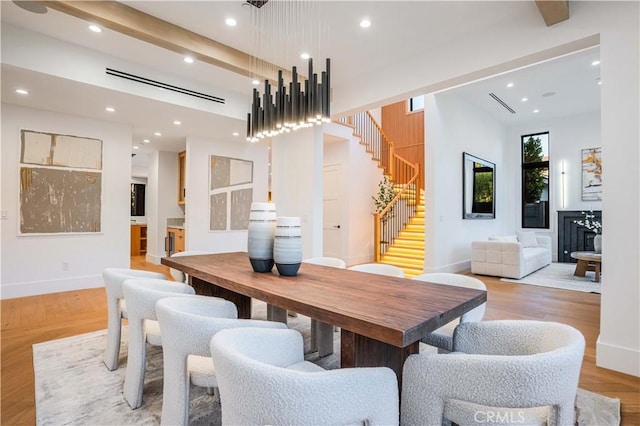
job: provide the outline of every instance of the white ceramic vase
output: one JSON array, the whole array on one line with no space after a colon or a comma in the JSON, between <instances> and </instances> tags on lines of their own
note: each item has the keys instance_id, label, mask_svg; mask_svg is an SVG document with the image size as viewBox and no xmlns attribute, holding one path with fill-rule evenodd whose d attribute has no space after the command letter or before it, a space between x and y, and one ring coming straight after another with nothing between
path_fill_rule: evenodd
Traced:
<instances>
[{"instance_id":1,"label":"white ceramic vase","mask_svg":"<svg viewBox=\"0 0 640 426\"><path fill-rule=\"evenodd\" d=\"M248 244L247 249L250 262L255 272L270 272L274 266L273 251L274 239L277 217L275 204L263 202L253 202L251 206L248 229Z\"/></svg>"},{"instance_id":2,"label":"white ceramic vase","mask_svg":"<svg viewBox=\"0 0 640 426\"><path fill-rule=\"evenodd\" d=\"M594 243L594 250L596 254L601 254L602 252L602 234L596 234L593 241Z\"/></svg>"},{"instance_id":3,"label":"white ceramic vase","mask_svg":"<svg viewBox=\"0 0 640 426\"><path fill-rule=\"evenodd\" d=\"M296 276L302 260L302 246L301 223L299 217L278 217L275 232L273 253L275 265L280 275L287 276Z\"/></svg>"}]
</instances>

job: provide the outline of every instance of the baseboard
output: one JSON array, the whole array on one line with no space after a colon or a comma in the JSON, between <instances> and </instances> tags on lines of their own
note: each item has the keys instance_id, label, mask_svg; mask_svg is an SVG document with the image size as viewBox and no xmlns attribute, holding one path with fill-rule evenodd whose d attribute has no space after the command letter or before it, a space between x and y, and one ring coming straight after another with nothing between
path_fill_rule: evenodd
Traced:
<instances>
[{"instance_id":1,"label":"baseboard","mask_svg":"<svg viewBox=\"0 0 640 426\"><path fill-rule=\"evenodd\" d=\"M147 253L145 260L150 263L156 264L157 265L161 264L161 261L162 257L167 257L165 256L167 255L163 256L154 255Z\"/></svg>"},{"instance_id":2,"label":"baseboard","mask_svg":"<svg viewBox=\"0 0 640 426\"><path fill-rule=\"evenodd\" d=\"M358 256L356 257L351 257L346 260L345 261L347 265L347 267L350 267L355 265L374 262L373 258L370 256Z\"/></svg>"},{"instance_id":3,"label":"baseboard","mask_svg":"<svg viewBox=\"0 0 640 426\"><path fill-rule=\"evenodd\" d=\"M86 289L90 288L103 287L104 285L102 276L100 274L96 275L84 276L77 277L42 281L37 281L14 283L3 283L0 289L0 299L7 299L70 291Z\"/></svg>"},{"instance_id":4,"label":"baseboard","mask_svg":"<svg viewBox=\"0 0 640 426\"><path fill-rule=\"evenodd\" d=\"M600 336L599 335L596 346L596 365L599 367L605 368L638 377L640 377L640 351L605 343L601 341Z\"/></svg>"},{"instance_id":5,"label":"baseboard","mask_svg":"<svg viewBox=\"0 0 640 426\"><path fill-rule=\"evenodd\" d=\"M469 271L471 267L471 260L465 260L463 261L457 262L446 265L440 266L436 268L424 268L424 273L457 273Z\"/></svg>"}]
</instances>

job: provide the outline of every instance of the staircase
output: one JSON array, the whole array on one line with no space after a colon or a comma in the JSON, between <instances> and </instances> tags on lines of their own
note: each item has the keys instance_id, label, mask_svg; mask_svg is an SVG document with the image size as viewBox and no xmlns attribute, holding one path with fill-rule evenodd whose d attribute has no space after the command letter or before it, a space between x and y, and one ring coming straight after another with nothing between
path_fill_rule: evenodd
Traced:
<instances>
[{"instance_id":1,"label":"staircase","mask_svg":"<svg viewBox=\"0 0 640 426\"><path fill-rule=\"evenodd\" d=\"M373 117L368 111L338 120L354 128L354 135L360 136L360 142L372 156L372 160L377 162L394 186L395 197L382 212L374 214L374 233L375 261L401 267L409 279L423 273L425 242L425 209L424 194L419 188L420 179L418 166L410 163L396 154L393 142L389 140Z\"/></svg>"},{"instance_id":2,"label":"staircase","mask_svg":"<svg viewBox=\"0 0 640 426\"><path fill-rule=\"evenodd\" d=\"M381 255L380 263L390 264L402 268L407 278L411 278L423 273L425 253L425 208L424 195L421 190L420 197L417 198L418 202L416 208L415 214L400 232L398 237L388 246L386 252Z\"/></svg>"}]
</instances>

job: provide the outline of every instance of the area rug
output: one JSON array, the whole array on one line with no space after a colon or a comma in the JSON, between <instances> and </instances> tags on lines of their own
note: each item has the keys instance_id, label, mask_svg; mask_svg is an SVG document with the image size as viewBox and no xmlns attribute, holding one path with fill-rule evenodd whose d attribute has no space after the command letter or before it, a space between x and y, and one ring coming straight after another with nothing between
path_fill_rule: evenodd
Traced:
<instances>
[{"instance_id":1,"label":"area rug","mask_svg":"<svg viewBox=\"0 0 640 426\"><path fill-rule=\"evenodd\" d=\"M502 278L501 281L540 286L557 288L584 292L601 293L602 275L599 283L594 282L594 272L588 270L585 277L578 277L574 275L576 265L571 263L553 263L537 271L518 280L514 279Z\"/></svg>"},{"instance_id":2,"label":"area rug","mask_svg":"<svg viewBox=\"0 0 640 426\"><path fill-rule=\"evenodd\" d=\"M123 342L120 355L120 365L118 370L111 372L107 370L102 361L107 330L94 332L33 345L36 409L36 425L160 425L162 401L162 348L148 346L143 402L142 407L132 411L124 399L122 392L126 362L127 330L126 325L123 329ZM619 425L619 401L579 389L576 410L579 425L590 426ZM192 386L190 396L190 426L220 425L220 404L217 398L207 394L204 389ZM339 333L335 332L335 354L319 359L314 352L306 358L328 369L337 368L339 360ZM290 327L300 330L305 338L305 348L309 345L309 318L299 315L288 320ZM264 318L266 309L263 303L258 302L254 304L254 313L257 318Z\"/></svg>"}]
</instances>

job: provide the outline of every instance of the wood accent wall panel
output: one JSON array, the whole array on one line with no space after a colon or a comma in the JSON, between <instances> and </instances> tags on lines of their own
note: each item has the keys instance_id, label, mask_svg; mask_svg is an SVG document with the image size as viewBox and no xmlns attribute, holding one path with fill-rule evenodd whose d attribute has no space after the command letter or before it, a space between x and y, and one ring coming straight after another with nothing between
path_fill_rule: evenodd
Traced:
<instances>
[{"instance_id":1,"label":"wood accent wall panel","mask_svg":"<svg viewBox=\"0 0 640 426\"><path fill-rule=\"evenodd\" d=\"M420 171L420 187L424 189L424 111L408 112L406 100L392 104L382 107L381 112L381 126L385 134L393 143L396 149L396 154L413 164L418 163Z\"/></svg>"}]
</instances>

